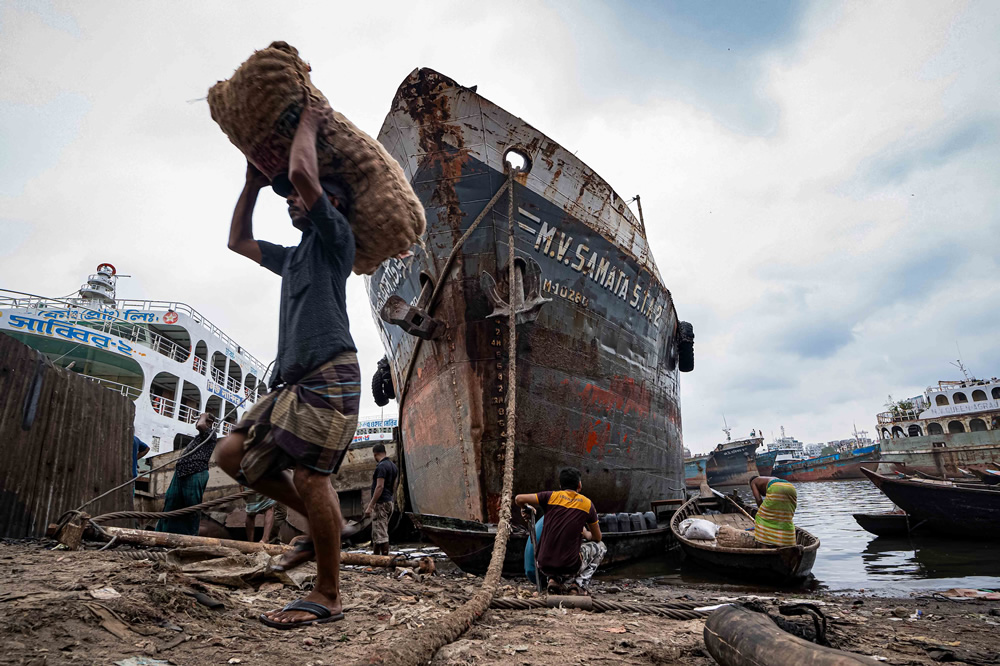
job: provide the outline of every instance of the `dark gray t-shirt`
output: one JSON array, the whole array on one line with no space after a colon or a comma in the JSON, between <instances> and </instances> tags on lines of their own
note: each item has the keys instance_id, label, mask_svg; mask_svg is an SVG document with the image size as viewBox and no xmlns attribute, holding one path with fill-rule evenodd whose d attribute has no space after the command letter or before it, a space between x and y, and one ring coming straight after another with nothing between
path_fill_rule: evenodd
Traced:
<instances>
[{"instance_id":1,"label":"dark gray t-shirt","mask_svg":"<svg viewBox=\"0 0 1000 666\"><path fill-rule=\"evenodd\" d=\"M270 382L271 389L281 383L294 384L311 371L343 352L357 350L350 333L346 301L346 282L351 272L355 255L355 239L349 223L325 196L320 196L307 215L312 224L303 234L299 246L285 247L258 240L262 255L261 265L282 277L279 317L278 353Z\"/></svg>"},{"instance_id":2,"label":"dark gray t-shirt","mask_svg":"<svg viewBox=\"0 0 1000 666\"><path fill-rule=\"evenodd\" d=\"M378 478L384 478L384 483L383 490L376 503L392 502L394 498L393 492L398 474L398 468L388 457L384 457L377 465L373 473L373 477L371 487L371 494L375 493Z\"/></svg>"}]
</instances>

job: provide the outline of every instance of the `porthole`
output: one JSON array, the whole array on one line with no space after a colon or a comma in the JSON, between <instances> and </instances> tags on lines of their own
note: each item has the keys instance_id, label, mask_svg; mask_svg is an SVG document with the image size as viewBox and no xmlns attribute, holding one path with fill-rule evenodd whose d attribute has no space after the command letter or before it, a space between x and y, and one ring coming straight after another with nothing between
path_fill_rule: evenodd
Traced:
<instances>
[{"instance_id":1,"label":"porthole","mask_svg":"<svg viewBox=\"0 0 1000 666\"><path fill-rule=\"evenodd\" d=\"M507 167L517 172L526 173L530 171L531 167L531 161L525 152L517 148L509 148L504 154L504 162Z\"/></svg>"}]
</instances>

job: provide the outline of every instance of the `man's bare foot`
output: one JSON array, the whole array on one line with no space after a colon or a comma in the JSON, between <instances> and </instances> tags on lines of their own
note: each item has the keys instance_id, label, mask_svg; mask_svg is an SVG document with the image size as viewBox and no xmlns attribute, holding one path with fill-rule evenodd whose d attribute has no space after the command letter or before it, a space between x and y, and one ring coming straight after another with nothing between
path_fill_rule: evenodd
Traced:
<instances>
[{"instance_id":1,"label":"man's bare foot","mask_svg":"<svg viewBox=\"0 0 1000 666\"><path fill-rule=\"evenodd\" d=\"M316 614L307 611L277 609L263 614L272 621L283 624L293 624L316 619ZM339 594L335 595L325 594L317 590L313 590L303 600L322 605L327 608L334 617L342 613L343 609Z\"/></svg>"},{"instance_id":2,"label":"man's bare foot","mask_svg":"<svg viewBox=\"0 0 1000 666\"><path fill-rule=\"evenodd\" d=\"M292 550L274 558L271 568L276 571L288 571L293 569L315 559L315 549L312 540L305 536L301 536L292 541L293 549Z\"/></svg>"}]
</instances>

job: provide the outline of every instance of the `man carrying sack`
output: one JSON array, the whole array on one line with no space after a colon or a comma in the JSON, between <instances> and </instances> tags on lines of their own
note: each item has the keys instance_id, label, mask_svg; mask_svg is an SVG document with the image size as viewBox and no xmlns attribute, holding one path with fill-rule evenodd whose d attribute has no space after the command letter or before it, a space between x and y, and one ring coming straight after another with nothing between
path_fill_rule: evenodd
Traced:
<instances>
[{"instance_id":1,"label":"man carrying sack","mask_svg":"<svg viewBox=\"0 0 1000 666\"><path fill-rule=\"evenodd\" d=\"M318 572L315 587L305 598L259 616L263 624L281 629L340 620L344 618L339 587L340 545L344 524L338 498L328 477L338 471L356 429L360 396L360 371L350 330L346 305L346 284L355 257L355 238L345 215L351 204L347 190L337 181L320 180L316 149L319 117L309 105L304 108L289 153L288 176L292 189L285 193L293 226L302 231L301 243L291 248L253 239L252 216L258 193L269 181L253 166L248 163L246 183L235 208L228 247L282 277L277 356L270 382L271 392L260 399L220 444L216 453L218 465L239 482L308 517L309 537L297 543L295 551L279 558L274 567L286 570L315 557Z\"/></svg>"}]
</instances>

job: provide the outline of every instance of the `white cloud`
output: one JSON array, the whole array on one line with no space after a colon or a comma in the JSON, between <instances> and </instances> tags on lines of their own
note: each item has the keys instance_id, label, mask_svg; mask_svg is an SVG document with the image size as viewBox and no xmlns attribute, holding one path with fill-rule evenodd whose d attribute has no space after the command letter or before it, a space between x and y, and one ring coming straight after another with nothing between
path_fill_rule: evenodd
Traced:
<instances>
[{"instance_id":1,"label":"white cloud","mask_svg":"<svg viewBox=\"0 0 1000 666\"><path fill-rule=\"evenodd\" d=\"M186 300L260 357L270 359L276 347L278 280L224 248L229 218L242 182L243 160L210 119L203 99L209 85L228 76L251 51L279 38L292 43L312 62L316 82L337 107L370 133L378 130L398 83L415 66L430 66L464 83L561 141L605 177L622 195L641 194L654 255L681 314L696 328L697 370L681 378L685 440L693 450L707 450L721 435L722 411L740 434L756 427L775 433L780 425L807 442L844 437L855 423L870 430L886 394L909 395L951 372L956 338L974 371L997 375L993 313L1000 304L992 249L999 235L996 94L1000 77L994 42L1000 20L996 4L856 3L811 5L791 41L743 55L740 71L756 72L751 93L776 114L766 135L744 135L730 119L742 97L726 97L728 76L671 80L671 71L693 71L676 51L655 62L623 62L628 72L589 66L631 37L583 12L517 2L505 11L459 2L365 6L231 4L61 4L39 16L20 4L0 6L0 104L46 105L66 94L81 96L89 104L76 129L13 194L0 190L0 215L33 229L0 264L0 286L63 295L102 260L142 279L121 284L124 297ZM382 353L360 277L349 281L352 325L367 380ZM261 201L256 226L259 237L291 245L296 239L278 198ZM57 115L23 131L18 147L45 144L73 119ZM913 292L923 266L936 278ZM962 148L962 132L971 127L983 132ZM365 411L376 410L366 391Z\"/></svg>"}]
</instances>

